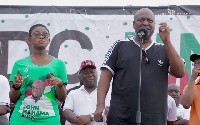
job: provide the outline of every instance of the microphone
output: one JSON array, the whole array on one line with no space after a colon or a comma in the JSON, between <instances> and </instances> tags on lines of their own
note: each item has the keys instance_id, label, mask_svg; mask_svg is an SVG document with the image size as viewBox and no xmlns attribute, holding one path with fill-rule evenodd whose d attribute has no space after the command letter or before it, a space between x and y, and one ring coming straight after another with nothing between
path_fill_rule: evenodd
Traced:
<instances>
[{"instance_id":1,"label":"microphone","mask_svg":"<svg viewBox=\"0 0 200 125\"><path fill-rule=\"evenodd\" d=\"M139 37L141 39L146 37L148 33L148 31L146 27L143 26L139 28L137 32L137 34Z\"/></svg>"}]
</instances>

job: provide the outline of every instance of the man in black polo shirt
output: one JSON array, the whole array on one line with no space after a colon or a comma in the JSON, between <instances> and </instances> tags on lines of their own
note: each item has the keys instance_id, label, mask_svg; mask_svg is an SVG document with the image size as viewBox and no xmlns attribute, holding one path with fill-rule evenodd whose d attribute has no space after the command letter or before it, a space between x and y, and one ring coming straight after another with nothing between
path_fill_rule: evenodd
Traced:
<instances>
[{"instance_id":1,"label":"man in black polo shirt","mask_svg":"<svg viewBox=\"0 0 200 125\"><path fill-rule=\"evenodd\" d=\"M142 115L141 122L142 125L165 125L167 116L167 99L168 77L168 70L171 75L179 78L184 76L184 63L172 45L170 39L170 30L166 23L160 23L159 31L160 37L164 44L158 44L151 39L155 29L155 16L151 10L146 8L143 8L135 13L133 24L133 29L134 27L136 33L141 26L145 26L148 30L148 34L143 41L142 59L141 82L141 117ZM136 123L136 114L138 106L139 70L139 62L140 56L139 51L140 47L140 40L137 33L135 37L117 41L114 44L109 50L106 57L104 62L101 68L101 74L98 87L97 102L97 108L95 114L95 121L102 121L102 113L105 106L105 98L109 88L111 79L113 78L112 86L112 90L109 114L107 118L108 119L107 124L110 125L132 125Z\"/></svg>"}]
</instances>

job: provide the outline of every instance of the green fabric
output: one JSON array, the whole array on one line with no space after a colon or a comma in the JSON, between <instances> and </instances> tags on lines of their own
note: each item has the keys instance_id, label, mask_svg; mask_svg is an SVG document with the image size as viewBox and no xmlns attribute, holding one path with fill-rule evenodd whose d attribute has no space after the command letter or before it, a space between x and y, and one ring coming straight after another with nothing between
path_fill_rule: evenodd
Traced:
<instances>
[{"instance_id":1,"label":"green fabric","mask_svg":"<svg viewBox=\"0 0 200 125\"><path fill-rule=\"evenodd\" d=\"M53 58L53 59L49 64L41 66L36 65L32 63L29 56L25 58L17 61L16 62L13 68L12 73L10 77L10 81L14 82L14 75L17 75L18 70L20 70L20 75L24 77L25 77L25 79L20 89L20 97L17 102L10 120L10 125L26 125L24 124L34 125L38 124L43 125L60 125L60 120L58 106L55 95L56 95L56 87L52 87L48 85L49 83L49 79L50 78L46 77L48 73L53 73L55 77L56 77L60 78L66 85L68 81L66 72L65 65L62 61L56 58ZM32 97L32 84L34 80L42 80L44 83L44 88L42 98L36 102L35 101Z\"/></svg>"}]
</instances>

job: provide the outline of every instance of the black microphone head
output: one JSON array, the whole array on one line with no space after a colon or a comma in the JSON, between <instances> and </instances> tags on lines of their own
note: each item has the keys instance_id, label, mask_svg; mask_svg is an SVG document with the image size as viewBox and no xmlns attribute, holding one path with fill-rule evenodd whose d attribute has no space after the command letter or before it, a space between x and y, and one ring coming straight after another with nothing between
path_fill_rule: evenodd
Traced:
<instances>
[{"instance_id":1,"label":"black microphone head","mask_svg":"<svg viewBox=\"0 0 200 125\"><path fill-rule=\"evenodd\" d=\"M145 27L143 26L139 28L137 32L137 35L141 38L145 38L146 37L148 33L148 29Z\"/></svg>"}]
</instances>

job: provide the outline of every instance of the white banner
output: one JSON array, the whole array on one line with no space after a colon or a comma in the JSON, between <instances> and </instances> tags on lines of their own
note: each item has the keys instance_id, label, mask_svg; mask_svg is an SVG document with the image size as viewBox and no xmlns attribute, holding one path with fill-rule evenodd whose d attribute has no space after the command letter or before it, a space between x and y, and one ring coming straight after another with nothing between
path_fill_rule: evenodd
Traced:
<instances>
[{"instance_id":1,"label":"white banner","mask_svg":"<svg viewBox=\"0 0 200 125\"><path fill-rule=\"evenodd\" d=\"M30 27L35 24L41 24L45 25L49 29L51 42L47 48L47 52L52 55L62 60L66 65L67 72L69 80L69 84L68 87L70 88L75 85L78 81L77 73L80 67L80 63L84 60L89 59L93 60L96 64L98 68L98 72L100 76L99 68L101 65L108 50L113 43L114 42L119 39L124 39L132 36L136 33L133 28L133 15L120 14L110 15L102 14L94 15L85 13L83 14L78 14L71 12L69 13L44 13L22 14L0 14L0 20L1 18L0 27L0 38L1 60L0 64L1 74L6 75L10 74L15 61L30 55L32 52L31 45L29 45L27 40L28 36L28 32ZM167 22L170 28L171 41L173 45L177 51L186 62L186 76L180 80L181 79L176 80L176 79L170 76L169 79L169 83L175 82L174 83L186 85L190 77L191 71L191 63L188 57L193 53L200 53L199 47L200 35L199 29L200 25L200 15L192 15L189 13L182 13L178 14L173 10L169 10L167 14L163 13L156 15L156 25L154 34L152 38L158 42L162 42L159 37L158 30L159 24L162 22Z\"/></svg>"}]
</instances>

